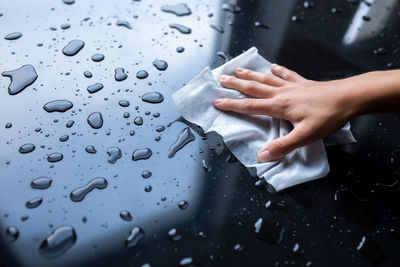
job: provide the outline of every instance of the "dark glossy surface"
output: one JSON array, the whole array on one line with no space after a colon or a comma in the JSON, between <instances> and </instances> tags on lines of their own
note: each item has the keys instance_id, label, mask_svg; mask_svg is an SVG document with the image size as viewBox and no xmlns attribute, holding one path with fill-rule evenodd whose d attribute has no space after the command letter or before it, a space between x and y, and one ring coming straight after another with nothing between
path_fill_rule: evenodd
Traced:
<instances>
[{"instance_id":1,"label":"dark glossy surface","mask_svg":"<svg viewBox=\"0 0 400 267\"><path fill-rule=\"evenodd\" d=\"M11 32L21 32L24 36L14 41L0 39L0 71L13 70L32 63L38 75L36 81L17 95L8 95L9 78L0 77L0 137L0 164L1 182L0 195L1 261L4 266L140 266L146 262L154 266L173 266L189 262L201 265L252 266L294 265L299 266L365 266L376 264L383 266L399 266L400 227L399 150L399 115L393 114L359 117L352 126L359 143L341 148L328 148L328 155L332 170L328 177L275 194L268 193L263 186L255 186L255 179L233 158L215 133L204 137L194 125L189 125L196 138L168 159L168 151L186 125L173 106L171 95L208 65L217 66L252 46L256 46L267 59L288 66L308 78L326 80L344 77L371 70L398 67L400 6L395 0L383 0L369 6L361 1L305 1L238 1L236 6L228 5L222 10L222 1L185 1L191 11L190 15L181 16L161 11L161 5L174 5L180 2L150 1L63 1L28 1L16 0L1 6L0 26L3 36ZM88 193L81 202L72 202L69 194L75 189L90 182L95 177L105 177L108 187ZM43 105L56 99L68 99L74 106L64 113L44 111ZM72 40L82 40L86 44L75 56L65 56L61 50ZM31 188L31 181L39 177L52 178L51 186L43 191ZM100 129L94 129L87 123L88 115L101 111L103 123ZM160 92L165 99L160 103L146 103L140 98L148 92ZM153 154L148 159L132 160L133 151L150 148ZM113 164L108 162L110 156L106 150L117 146L123 155ZM168 27L173 22L192 28L191 34L183 34ZM114 79L115 68L124 68L128 77L120 83ZM40 206L29 210L25 202L39 197L44 198ZM152 66L155 59L165 60L169 66L163 72ZM94 94L89 94L85 88L97 82L105 87ZM19 153L19 148L26 143L35 144L35 150L26 154ZM102 62L92 62L92 55L100 52L106 56ZM49 162L48 155L62 155L61 161ZM144 69L149 75L139 80L135 74ZM222 34L209 26L217 25L225 29ZM137 126L133 121L139 115L144 122ZM129 27L117 26L118 20L128 22ZM121 100L130 101L129 107L119 106ZM82 74L89 70L93 76L90 80ZM64 30L59 27L65 23L72 25ZM59 140L64 135L70 136L64 143ZM160 125L167 127L163 132L158 131ZM133 220L122 219L129 213Z\"/></svg>"}]
</instances>

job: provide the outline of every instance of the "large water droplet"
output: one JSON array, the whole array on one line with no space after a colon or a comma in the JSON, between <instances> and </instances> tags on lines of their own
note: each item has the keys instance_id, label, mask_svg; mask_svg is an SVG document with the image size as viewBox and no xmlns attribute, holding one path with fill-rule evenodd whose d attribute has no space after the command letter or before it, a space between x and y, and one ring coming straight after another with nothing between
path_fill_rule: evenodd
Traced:
<instances>
[{"instance_id":1,"label":"large water droplet","mask_svg":"<svg viewBox=\"0 0 400 267\"><path fill-rule=\"evenodd\" d=\"M7 237L6 238L8 242L14 242L19 236L19 232L18 228L14 226L9 226L11 227L7 227L6 232Z\"/></svg>"},{"instance_id":2,"label":"large water droplet","mask_svg":"<svg viewBox=\"0 0 400 267\"><path fill-rule=\"evenodd\" d=\"M188 208L189 205L187 201L185 200L180 201L178 203L178 207L183 210L187 208Z\"/></svg>"},{"instance_id":3,"label":"large water droplet","mask_svg":"<svg viewBox=\"0 0 400 267\"><path fill-rule=\"evenodd\" d=\"M129 236L126 238L125 243L125 247L130 248L132 248L136 246L141 239L145 236L145 232L139 227L133 227L130 232Z\"/></svg>"},{"instance_id":4,"label":"large water droplet","mask_svg":"<svg viewBox=\"0 0 400 267\"><path fill-rule=\"evenodd\" d=\"M137 116L136 118L135 116L134 123L139 126L143 124L143 118L141 116Z\"/></svg>"},{"instance_id":5,"label":"large water droplet","mask_svg":"<svg viewBox=\"0 0 400 267\"><path fill-rule=\"evenodd\" d=\"M171 146L168 153L168 157L171 158L175 155L175 153L181 149L187 144L192 141L195 140L195 137L192 132L191 132L189 127L186 127L180 132L176 141Z\"/></svg>"},{"instance_id":6,"label":"large water droplet","mask_svg":"<svg viewBox=\"0 0 400 267\"><path fill-rule=\"evenodd\" d=\"M152 173L151 172L146 170L147 171L143 171L142 173L142 177L146 179L152 176Z\"/></svg>"},{"instance_id":7,"label":"large water droplet","mask_svg":"<svg viewBox=\"0 0 400 267\"><path fill-rule=\"evenodd\" d=\"M152 190L152 186L150 185L146 185L145 188L145 192L151 192Z\"/></svg>"},{"instance_id":8,"label":"large water droplet","mask_svg":"<svg viewBox=\"0 0 400 267\"><path fill-rule=\"evenodd\" d=\"M124 68L119 67L115 69L115 80L117 81L121 81L125 80L128 76L125 72Z\"/></svg>"},{"instance_id":9,"label":"large water droplet","mask_svg":"<svg viewBox=\"0 0 400 267\"><path fill-rule=\"evenodd\" d=\"M103 124L103 120L102 115L100 112L93 112L88 116L87 121L90 126L95 129L97 129L101 128Z\"/></svg>"},{"instance_id":10,"label":"large water droplet","mask_svg":"<svg viewBox=\"0 0 400 267\"><path fill-rule=\"evenodd\" d=\"M61 29L65 30L70 28L72 26L70 24L66 23L62 24L61 24L60 28L61 26Z\"/></svg>"},{"instance_id":11,"label":"large water droplet","mask_svg":"<svg viewBox=\"0 0 400 267\"><path fill-rule=\"evenodd\" d=\"M132 160L135 161L143 159L147 159L151 157L152 153L151 149L147 148L142 148L144 149L138 149L134 150L132 156Z\"/></svg>"},{"instance_id":12,"label":"large water droplet","mask_svg":"<svg viewBox=\"0 0 400 267\"><path fill-rule=\"evenodd\" d=\"M85 148L85 149L87 153L94 154L97 152L94 146L92 145L90 145Z\"/></svg>"},{"instance_id":13,"label":"large water droplet","mask_svg":"<svg viewBox=\"0 0 400 267\"><path fill-rule=\"evenodd\" d=\"M61 256L64 253L72 246L73 246L76 241L77 237L74 229L70 226L61 226L54 230L41 244L39 248L39 251L41 255L47 258L53 258Z\"/></svg>"},{"instance_id":14,"label":"large water droplet","mask_svg":"<svg viewBox=\"0 0 400 267\"><path fill-rule=\"evenodd\" d=\"M64 135L62 136L58 139L62 142L64 142L68 140L69 139L69 135Z\"/></svg>"},{"instance_id":15,"label":"large water droplet","mask_svg":"<svg viewBox=\"0 0 400 267\"><path fill-rule=\"evenodd\" d=\"M147 71L143 70L141 70L137 72L136 77L139 79L144 79L148 77L148 75Z\"/></svg>"},{"instance_id":16,"label":"large water droplet","mask_svg":"<svg viewBox=\"0 0 400 267\"><path fill-rule=\"evenodd\" d=\"M43 107L47 112L64 112L73 107L73 103L71 101L65 100L61 99L63 100L57 100L51 101L45 104Z\"/></svg>"},{"instance_id":17,"label":"large water droplet","mask_svg":"<svg viewBox=\"0 0 400 267\"><path fill-rule=\"evenodd\" d=\"M185 48L180 46L176 48L176 50L179 54L180 53L184 52Z\"/></svg>"},{"instance_id":18,"label":"large water droplet","mask_svg":"<svg viewBox=\"0 0 400 267\"><path fill-rule=\"evenodd\" d=\"M65 55L69 56L73 56L75 55L84 47L85 43L81 40L72 40L64 47L62 51Z\"/></svg>"},{"instance_id":19,"label":"large water droplet","mask_svg":"<svg viewBox=\"0 0 400 267\"><path fill-rule=\"evenodd\" d=\"M110 147L107 149L107 153L109 157L108 160L109 163L114 164L117 160L121 158L122 156L121 150L117 147L113 146L114 147Z\"/></svg>"},{"instance_id":20,"label":"large water droplet","mask_svg":"<svg viewBox=\"0 0 400 267\"><path fill-rule=\"evenodd\" d=\"M55 152L57 153L50 153L52 154L48 155L47 160L52 163L60 161L63 159L63 154L59 153Z\"/></svg>"},{"instance_id":21,"label":"large water droplet","mask_svg":"<svg viewBox=\"0 0 400 267\"><path fill-rule=\"evenodd\" d=\"M91 60L95 62L99 62L102 61L104 59L104 55L100 53L95 53L97 54L92 55L91 59L93 59Z\"/></svg>"},{"instance_id":22,"label":"large water droplet","mask_svg":"<svg viewBox=\"0 0 400 267\"><path fill-rule=\"evenodd\" d=\"M131 214L130 212L126 210L122 210L120 213L120 217L124 220L127 221L131 221L133 219Z\"/></svg>"},{"instance_id":23,"label":"large water droplet","mask_svg":"<svg viewBox=\"0 0 400 267\"><path fill-rule=\"evenodd\" d=\"M168 27L176 29L180 32L184 34L189 34L191 33L191 29L190 28L183 25L181 24L173 23L168 25L170 26Z\"/></svg>"},{"instance_id":24,"label":"large water droplet","mask_svg":"<svg viewBox=\"0 0 400 267\"><path fill-rule=\"evenodd\" d=\"M178 3L180 4L172 5L163 5L161 8L162 11L165 12L174 14L178 16L183 16L192 14L191 13L191 11L189 7L184 3Z\"/></svg>"},{"instance_id":25,"label":"large water droplet","mask_svg":"<svg viewBox=\"0 0 400 267\"><path fill-rule=\"evenodd\" d=\"M116 25L118 26L122 26L127 28L128 29L132 29L129 22L125 20L117 20Z\"/></svg>"},{"instance_id":26,"label":"large water droplet","mask_svg":"<svg viewBox=\"0 0 400 267\"><path fill-rule=\"evenodd\" d=\"M254 225L256 234L259 239L275 244L277 244L282 240L285 228L284 227L281 223L259 218L255 223Z\"/></svg>"},{"instance_id":27,"label":"large water droplet","mask_svg":"<svg viewBox=\"0 0 400 267\"><path fill-rule=\"evenodd\" d=\"M22 33L18 32L14 32L7 34L4 38L4 39L9 40L15 40L20 38L21 36L22 38Z\"/></svg>"},{"instance_id":28,"label":"large water droplet","mask_svg":"<svg viewBox=\"0 0 400 267\"><path fill-rule=\"evenodd\" d=\"M168 65L168 63L167 62L163 60L157 59L158 60L154 60L152 63L158 70L163 71L167 69Z\"/></svg>"},{"instance_id":29,"label":"large water droplet","mask_svg":"<svg viewBox=\"0 0 400 267\"><path fill-rule=\"evenodd\" d=\"M75 3L75 0L63 0L64 4L71 5Z\"/></svg>"},{"instance_id":30,"label":"large water droplet","mask_svg":"<svg viewBox=\"0 0 400 267\"><path fill-rule=\"evenodd\" d=\"M210 24L210 27L214 29L220 33L224 33L224 30L221 26L213 24Z\"/></svg>"},{"instance_id":31,"label":"large water droplet","mask_svg":"<svg viewBox=\"0 0 400 267\"><path fill-rule=\"evenodd\" d=\"M161 132L165 130L166 129L165 126L161 125L159 125L156 127L156 131L159 132Z\"/></svg>"},{"instance_id":32,"label":"large water droplet","mask_svg":"<svg viewBox=\"0 0 400 267\"><path fill-rule=\"evenodd\" d=\"M130 104L131 103L127 100L120 100L119 103L120 106L123 107L128 107Z\"/></svg>"},{"instance_id":33,"label":"large water droplet","mask_svg":"<svg viewBox=\"0 0 400 267\"><path fill-rule=\"evenodd\" d=\"M1 76L8 77L12 80L11 81L10 84L8 88L8 92L10 95L14 95L19 93L34 82L37 78L38 76L33 66L28 64L29 65L23 65L21 68L9 71L4 71Z\"/></svg>"},{"instance_id":34,"label":"large water droplet","mask_svg":"<svg viewBox=\"0 0 400 267\"><path fill-rule=\"evenodd\" d=\"M102 83L96 83L87 87L87 91L92 94L93 93L95 93L102 89L104 88L102 87L104 87Z\"/></svg>"},{"instance_id":35,"label":"large water droplet","mask_svg":"<svg viewBox=\"0 0 400 267\"><path fill-rule=\"evenodd\" d=\"M84 75L86 78L91 78L93 76L91 72L90 71L86 71L85 70Z\"/></svg>"},{"instance_id":36,"label":"large water droplet","mask_svg":"<svg viewBox=\"0 0 400 267\"><path fill-rule=\"evenodd\" d=\"M164 99L163 95L161 93L157 92L151 92L144 94L142 97L142 101L150 103L161 103Z\"/></svg>"},{"instance_id":37,"label":"large water droplet","mask_svg":"<svg viewBox=\"0 0 400 267\"><path fill-rule=\"evenodd\" d=\"M107 187L107 180L104 178L97 177L88 182L86 185L78 187L71 192L70 195L70 199L75 202L77 202L82 201L89 192L96 188L99 189L103 189Z\"/></svg>"},{"instance_id":38,"label":"large water droplet","mask_svg":"<svg viewBox=\"0 0 400 267\"><path fill-rule=\"evenodd\" d=\"M52 182L52 179L47 177L40 177L31 181L31 188L36 189L41 189L41 190L49 188Z\"/></svg>"},{"instance_id":39,"label":"large water droplet","mask_svg":"<svg viewBox=\"0 0 400 267\"><path fill-rule=\"evenodd\" d=\"M66 125L67 128L71 128L74 124L74 122L75 121L71 120L67 122Z\"/></svg>"},{"instance_id":40,"label":"large water droplet","mask_svg":"<svg viewBox=\"0 0 400 267\"><path fill-rule=\"evenodd\" d=\"M27 143L23 145L19 148L19 152L23 154L29 153L35 150L35 145L31 143Z\"/></svg>"},{"instance_id":41,"label":"large water droplet","mask_svg":"<svg viewBox=\"0 0 400 267\"><path fill-rule=\"evenodd\" d=\"M34 198L26 202L25 206L30 209L38 207L42 202L43 201L42 197L37 197L35 198Z\"/></svg>"}]
</instances>

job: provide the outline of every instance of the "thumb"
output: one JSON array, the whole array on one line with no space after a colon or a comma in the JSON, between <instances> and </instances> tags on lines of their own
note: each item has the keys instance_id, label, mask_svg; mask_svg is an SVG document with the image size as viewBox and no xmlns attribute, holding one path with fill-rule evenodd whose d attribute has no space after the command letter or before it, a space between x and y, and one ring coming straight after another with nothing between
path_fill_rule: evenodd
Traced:
<instances>
[{"instance_id":1,"label":"thumb","mask_svg":"<svg viewBox=\"0 0 400 267\"><path fill-rule=\"evenodd\" d=\"M267 162L280 160L293 150L299 147L307 144L307 131L298 124L291 132L284 136L276 139L272 141L265 147L259 151L257 157L259 162Z\"/></svg>"}]
</instances>

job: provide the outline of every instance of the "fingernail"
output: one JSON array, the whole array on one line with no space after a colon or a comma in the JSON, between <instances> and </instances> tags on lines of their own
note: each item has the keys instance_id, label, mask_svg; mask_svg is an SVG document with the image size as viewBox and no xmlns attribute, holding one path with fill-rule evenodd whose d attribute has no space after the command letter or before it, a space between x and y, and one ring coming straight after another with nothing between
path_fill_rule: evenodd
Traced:
<instances>
[{"instance_id":1,"label":"fingernail","mask_svg":"<svg viewBox=\"0 0 400 267\"><path fill-rule=\"evenodd\" d=\"M236 72L240 73L244 72L244 69L239 67L235 69L236 71Z\"/></svg>"},{"instance_id":2,"label":"fingernail","mask_svg":"<svg viewBox=\"0 0 400 267\"><path fill-rule=\"evenodd\" d=\"M259 158L260 162L268 162L272 160L272 158L270 152L267 150L266 150L262 152L261 153Z\"/></svg>"},{"instance_id":3,"label":"fingernail","mask_svg":"<svg viewBox=\"0 0 400 267\"><path fill-rule=\"evenodd\" d=\"M220 81L226 81L228 78L228 76L226 75L221 75L220 77Z\"/></svg>"},{"instance_id":4,"label":"fingernail","mask_svg":"<svg viewBox=\"0 0 400 267\"><path fill-rule=\"evenodd\" d=\"M216 105L222 104L223 100L224 99L217 99L213 101L213 104Z\"/></svg>"}]
</instances>

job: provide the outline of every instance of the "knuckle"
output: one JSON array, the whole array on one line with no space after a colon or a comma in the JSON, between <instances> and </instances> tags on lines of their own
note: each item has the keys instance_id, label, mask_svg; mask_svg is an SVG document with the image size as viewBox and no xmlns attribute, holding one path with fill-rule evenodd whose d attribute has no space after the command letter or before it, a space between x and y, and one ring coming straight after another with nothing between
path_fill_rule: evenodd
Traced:
<instances>
[{"instance_id":1,"label":"knuckle","mask_svg":"<svg viewBox=\"0 0 400 267\"><path fill-rule=\"evenodd\" d=\"M253 104L252 100L248 98L244 99L241 102L242 106L244 110L250 110L252 108Z\"/></svg>"},{"instance_id":2,"label":"knuckle","mask_svg":"<svg viewBox=\"0 0 400 267\"><path fill-rule=\"evenodd\" d=\"M252 81L248 81L250 82L245 83L245 86L244 87L246 91L251 93L257 90L257 86L258 87L256 82Z\"/></svg>"}]
</instances>

